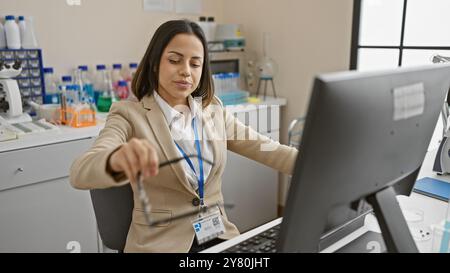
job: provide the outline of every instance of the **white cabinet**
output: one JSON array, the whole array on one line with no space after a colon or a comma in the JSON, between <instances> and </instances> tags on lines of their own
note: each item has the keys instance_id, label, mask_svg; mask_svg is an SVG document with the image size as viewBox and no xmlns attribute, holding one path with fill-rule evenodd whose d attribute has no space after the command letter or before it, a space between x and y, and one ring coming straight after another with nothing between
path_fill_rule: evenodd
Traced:
<instances>
[{"instance_id":1,"label":"white cabinet","mask_svg":"<svg viewBox=\"0 0 450 273\"><path fill-rule=\"evenodd\" d=\"M77 140L10 151L0 152L0 252L69 252L73 251L90 252L98 252L98 243L95 217L88 191L77 191L72 188L68 179L70 165L76 157L89 148L93 142L94 138L86 138Z\"/></svg>"},{"instance_id":2,"label":"white cabinet","mask_svg":"<svg viewBox=\"0 0 450 273\"><path fill-rule=\"evenodd\" d=\"M234 204L233 208L227 210L227 214L229 218L238 228L241 233L267 222L271 221L277 217L278 195L278 172L266 166L229 151L227 155L227 163L223 177L222 188L225 203ZM253 110L235 113L235 116L243 123L250 126L262 134L268 136L277 141L279 140L279 117L280 105L273 105L266 107L259 107Z\"/></svg>"}]
</instances>

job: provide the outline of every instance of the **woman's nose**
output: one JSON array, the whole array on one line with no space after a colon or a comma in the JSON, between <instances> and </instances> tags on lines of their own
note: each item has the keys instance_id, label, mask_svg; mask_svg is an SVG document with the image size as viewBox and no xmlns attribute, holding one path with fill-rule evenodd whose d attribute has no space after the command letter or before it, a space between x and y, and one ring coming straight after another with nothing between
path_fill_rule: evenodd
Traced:
<instances>
[{"instance_id":1,"label":"woman's nose","mask_svg":"<svg viewBox=\"0 0 450 273\"><path fill-rule=\"evenodd\" d=\"M190 69L189 64L185 64L181 67L180 72L180 74L185 77L189 77L191 73L190 74Z\"/></svg>"}]
</instances>

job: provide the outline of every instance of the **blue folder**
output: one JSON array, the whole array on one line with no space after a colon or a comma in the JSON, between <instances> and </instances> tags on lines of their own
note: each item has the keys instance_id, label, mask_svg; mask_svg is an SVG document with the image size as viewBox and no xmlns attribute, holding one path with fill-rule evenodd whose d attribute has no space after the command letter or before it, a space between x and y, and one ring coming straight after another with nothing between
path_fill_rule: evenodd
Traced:
<instances>
[{"instance_id":1,"label":"blue folder","mask_svg":"<svg viewBox=\"0 0 450 273\"><path fill-rule=\"evenodd\" d=\"M450 197L450 183L436 179L427 177L424 177L424 178L417 180L414 187L413 191L418 193L438 199L443 201L448 202L448 201Z\"/></svg>"}]
</instances>

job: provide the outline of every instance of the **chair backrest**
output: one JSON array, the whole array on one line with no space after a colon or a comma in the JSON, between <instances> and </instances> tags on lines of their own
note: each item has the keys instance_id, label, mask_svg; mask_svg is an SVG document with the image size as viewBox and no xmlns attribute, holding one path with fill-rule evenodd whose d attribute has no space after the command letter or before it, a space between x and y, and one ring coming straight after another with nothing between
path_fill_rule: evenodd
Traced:
<instances>
[{"instance_id":1,"label":"chair backrest","mask_svg":"<svg viewBox=\"0 0 450 273\"><path fill-rule=\"evenodd\" d=\"M104 189L98 189L90 190L90 193L99 232L101 238L105 246L113 250L123 251L132 218L132 212L134 207L133 198L133 193L130 184L124 186Z\"/></svg>"}]
</instances>

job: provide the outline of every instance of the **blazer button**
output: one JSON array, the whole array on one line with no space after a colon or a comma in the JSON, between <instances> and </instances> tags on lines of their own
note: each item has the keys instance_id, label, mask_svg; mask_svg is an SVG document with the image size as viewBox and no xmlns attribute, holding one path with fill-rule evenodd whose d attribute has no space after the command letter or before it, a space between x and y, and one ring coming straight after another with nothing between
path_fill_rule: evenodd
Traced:
<instances>
[{"instance_id":1,"label":"blazer button","mask_svg":"<svg viewBox=\"0 0 450 273\"><path fill-rule=\"evenodd\" d=\"M193 206L199 206L200 204L200 199L196 197L196 199L195 197L192 201Z\"/></svg>"}]
</instances>

